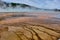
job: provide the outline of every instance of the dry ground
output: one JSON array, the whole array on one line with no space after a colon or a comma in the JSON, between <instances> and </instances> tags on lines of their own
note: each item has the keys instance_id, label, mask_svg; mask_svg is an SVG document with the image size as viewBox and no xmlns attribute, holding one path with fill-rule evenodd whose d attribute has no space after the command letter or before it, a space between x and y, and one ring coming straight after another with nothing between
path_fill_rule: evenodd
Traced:
<instances>
[{"instance_id":1,"label":"dry ground","mask_svg":"<svg viewBox=\"0 0 60 40\"><path fill-rule=\"evenodd\" d=\"M15 13L8 13L4 14L6 13L0 14L0 40L58 40L60 37L60 21L54 20L53 20L55 16L53 13L53 15L45 13L36 13L38 14L30 13L29 14L25 12L23 13L17 13L19 14Z\"/></svg>"}]
</instances>

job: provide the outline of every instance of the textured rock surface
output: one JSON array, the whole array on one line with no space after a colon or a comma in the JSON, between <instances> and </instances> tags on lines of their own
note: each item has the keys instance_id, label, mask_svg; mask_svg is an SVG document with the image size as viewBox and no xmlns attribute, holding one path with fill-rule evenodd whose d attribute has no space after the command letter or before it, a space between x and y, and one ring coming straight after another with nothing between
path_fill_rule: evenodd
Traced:
<instances>
[{"instance_id":1,"label":"textured rock surface","mask_svg":"<svg viewBox=\"0 0 60 40\"><path fill-rule=\"evenodd\" d=\"M0 21L0 38L1 40L58 40L60 38L60 24L59 23L55 23L56 21L54 21L55 24L52 24L53 21L51 22L51 20L48 21L48 23L47 22L45 22L46 20L44 20L50 18L51 19L51 17L53 17L53 16L50 17L50 16L47 16L46 18L44 14L43 16L38 16L37 18L36 16L31 17L30 16L28 17L28 16L21 17L19 16L19 17L16 17L17 14L14 16L11 17L11 15L13 15L13 13L12 14L3 14L3 15L1 14L2 16L1 17L3 16L3 18L5 18L5 19L3 19ZM3 15L5 15L4 17ZM47 18L47 17L49 17ZM7 15L8 15L8 16ZM49 22L50 21L50 22Z\"/></svg>"}]
</instances>

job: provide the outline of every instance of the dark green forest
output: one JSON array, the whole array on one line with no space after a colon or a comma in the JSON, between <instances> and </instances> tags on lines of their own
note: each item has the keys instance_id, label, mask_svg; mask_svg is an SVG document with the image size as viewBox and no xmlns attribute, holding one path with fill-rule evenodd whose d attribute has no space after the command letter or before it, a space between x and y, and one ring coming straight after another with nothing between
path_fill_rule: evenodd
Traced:
<instances>
[{"instance_id":1,"label":"dark green forest","mask_svg":"<svg viewBox=\"0 0 60 40\"><path fill-rule=\"evenodd\" d=\"M31 7L28 5L24 4L12 3L11 4L12 7L16 7L18 5L24 8L27 7Z\"/></svg>"}]
</instances>

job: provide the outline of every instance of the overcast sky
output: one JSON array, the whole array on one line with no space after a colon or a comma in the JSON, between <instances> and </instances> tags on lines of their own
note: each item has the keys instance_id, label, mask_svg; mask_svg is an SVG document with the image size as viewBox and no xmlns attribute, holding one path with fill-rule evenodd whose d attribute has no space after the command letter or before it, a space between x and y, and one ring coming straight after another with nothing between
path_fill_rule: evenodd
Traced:
<instances>
[{"instance_id":1,"label":"overcast sky","mask_svg":"<svg viewBox=\"0 0 60 40\"><path fill-rule=\"evenodd\" d=\"M13 2L16 3L21 3L33 6L39 8L52 9L57 9L55 8L60 9L60 0L1 0L9 3Z\"/></svg>"}]
</instances>

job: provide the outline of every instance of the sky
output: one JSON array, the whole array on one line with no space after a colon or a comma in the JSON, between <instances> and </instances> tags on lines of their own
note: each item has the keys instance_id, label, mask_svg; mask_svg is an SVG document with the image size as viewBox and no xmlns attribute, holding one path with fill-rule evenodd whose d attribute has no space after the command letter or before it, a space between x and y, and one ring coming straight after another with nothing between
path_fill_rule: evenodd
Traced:
<instances>
[{"instance_id":1,"label":"sky","mask_svg":"<svg viewBox=\"0 0 60 40\"><path fill-rule=\"evenodd\" d=\"M26 4L32 6L39 8L50 9L60 9L60 0L1 0L8 3L14 2L12 3L19 3Z\"/></svg>"}]
</instances>

